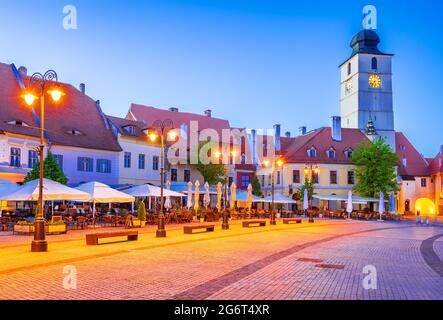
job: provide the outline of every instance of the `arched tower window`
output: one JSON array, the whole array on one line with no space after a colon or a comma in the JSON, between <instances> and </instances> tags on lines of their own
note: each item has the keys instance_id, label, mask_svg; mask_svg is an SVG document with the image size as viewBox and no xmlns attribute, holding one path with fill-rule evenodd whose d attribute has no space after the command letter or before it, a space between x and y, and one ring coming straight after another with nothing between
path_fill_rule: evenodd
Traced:
<instances>
[{"instance_id":1,"label":"arched tower window","mask_svg":"<svg viewBox=\"0 0 443 320\"><path fill-rule=\"evenodd\" d=\"M377 58L373 57L375 58L372 58L372 68L373 70L377 70L378 68L378 62Z\"/></svg>"},{"instance_id":2,"label":"arched tower window","mask_svg":"<svg viewBox=\"0 0 443 320\"><path fill-rule=\"evenodd\" d=\"M347 66L348 70L348 75L350 75L352 71L352 67L351 63L348 63L348 68Z\"/></svg>"}]
</instances>

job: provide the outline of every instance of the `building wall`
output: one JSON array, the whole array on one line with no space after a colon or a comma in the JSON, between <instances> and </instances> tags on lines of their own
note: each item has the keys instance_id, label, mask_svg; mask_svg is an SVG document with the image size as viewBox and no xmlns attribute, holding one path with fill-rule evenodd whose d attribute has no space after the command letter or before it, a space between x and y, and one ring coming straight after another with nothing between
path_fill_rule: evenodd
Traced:
<instances>
[{"instance_id":1,"label":"building wall","mask_svg":"<svg viewBox=\"0 0 443 320\"><path fill-rule=\"evenodd\" d=\"M141 139L131 138L124 136L119 136L119 142L123 151L118 154L118 184L128 184L141 185L147 183L160 184L160 164L161 148L158 146L154 146L143 141ZM125 152L131 153L131 164L130 168L125 168L124 163ZM139 154L145 154L145 168L140 170L139 166ZM153 170L153 157L155 156L159 157L159 165L158 170Z\"/></svg>"},{"instance_id":2,"label":"building wall","mask_svg":"<svg viewBox=\"0 0 443 320\"><path fill-rule=\"evenodd\" d=\"M73 147L61 146L51 146L51 152L55 155L63 155L63 170L68 179L68 185L75 185L86 182L95 181L107 184L118 184L118 152L105 151L101 150L87 149ZM93 171L89 172L79 171L77 166L79 157L87 157L93 159ZM101 173L97 172L97 159L111 160L111 173Z\"/></svg>"},{"instance_id":3,"label":"building wall","mask_svg":"<svg viewBox=\"0 0 443 320\"><path fill-rule=\"evenodd\" d=\"M315 188L317 194L347 194L355 186L348 183L347 179L348 171L354 171L354 166L350 165L324 164L318 164L319 172L319 182ZM275 190L288 196L291 186L294 193L303 184L306 177L310 178L310 174L305 174L304 170L306 166L305 164L286 164L282 170L278 170L276 170L275 186ZM260 182L262 183L262 175L265 175L265 186L262 185L262 190L266 195L270 194L270 169L261 169L256 172ZM337 184L330 184L330 171L337 171ZM300 170L300 183L295 183L293 180L293 170ZM281 176L280 183L277 183L277 171L282 171L283 173Z\"/></svg>"},{"instance_id":4,"label":"building wall","mask_svg":"<svg viewBox=\"0 0 443 320\"><path fill-rule=\"evenodd\" d=\"M410 212L416 214L415 205L416 201L421 198L428 198L434 202L435 190L435 180L430 177L415 177L415 180L407 180L401 182L401 188L398 201L398 211L401 215L406 213L406 202L409 201ZM422 187L421 183L421 179L426 179L426 187Z\"/></svg>"},{"instance_id":5,"label":"building wall","mask_svg":"<svg viewBox=\"0 0 443 320\"><path fill-rule=\"evenodd\" d=\"M98 181L109 184L113 184L117 183L118 172L117 168L118 162L118 153L114 152L79 148L55 145L50 148L53 154L63 155L63 170L68 179L68 184L73 185L88 181ZM23 182L26 175L31 169L29 166L29 151L35 149L40 144L37 138L12 135L0 135L0 179L8 180L14 182ZM94 163L94 168L93 172L81 172L77 170L77 161L78 157L88 157L93 159ZM106 159L111 161L111 173L98 173L96 169L96 159ZM10 165L11 148L15 148L21 149L21 164L20 168L12 167ZM49 148L45 148L46 153Z\"/></svg>"}]
</instances>

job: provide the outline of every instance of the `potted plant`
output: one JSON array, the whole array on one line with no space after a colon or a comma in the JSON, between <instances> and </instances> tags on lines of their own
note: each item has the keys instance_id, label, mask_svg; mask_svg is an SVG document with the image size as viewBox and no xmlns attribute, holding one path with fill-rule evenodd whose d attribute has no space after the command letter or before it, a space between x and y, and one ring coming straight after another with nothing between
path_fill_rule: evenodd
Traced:
<instances>
[{"instance_id":1,"label":"potted plant","mask_svg":"<svg viewBox=\"0 0 443 320\"><path fill-rule=\"evenodd\" d=\"M140 205L139 205L137 213L137 217L133 219L134 227L145 227L146 223L146 210L145 206L144 201L141 201Z\"/></svg>"},{"instance_id":2,"label":"potted plant","mask_svg":"<svg viewBox=\"0 0 443 320\"><path fill-rule=\"evenodd\" d=\"M67 233L67 225L62 221L58 221L56 222L51 222L47 223L45 227L48 234L63 233Z\"/></svg>"}]
</instances>

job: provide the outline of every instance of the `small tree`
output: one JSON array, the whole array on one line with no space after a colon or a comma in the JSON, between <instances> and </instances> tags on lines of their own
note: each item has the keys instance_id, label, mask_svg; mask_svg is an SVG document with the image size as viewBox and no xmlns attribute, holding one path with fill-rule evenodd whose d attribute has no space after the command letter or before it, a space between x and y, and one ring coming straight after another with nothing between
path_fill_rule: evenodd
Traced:
<instances>
[{"instance_id":1,"label":"small tree","mask_svg":"<svg viewBox=\"0 0 443 320\"><path fill-rule=\"evenodd\" d=\"M43 164L44 168L44 178L45 178L67 185L68 180L64 173L60 167L55 160L51 152L49 152ZM40 165L38 161L34 166L32 170L26 176L24 181L25 183L34 180L39 179L40 171Z\"/></svg>"},{"instance_id":2,"label":"small tree","mask_svg":"<svg viewBox=\"0 0 443 320\"><path fill-rule=\"evenodd\" d=\"M138 219L142 221L146 221L146 210L144 201L141 201L139 205L137 215Z\"/></svg>"},{"instance_id":3,"label":"small tree","mask_svg":"<svg viewBox=\"0 0 443 320\"><path fill-rule=\"evenodd\" d=\"M197 163L191 164L193 168L200 172L206 182L210 185L214 185L220 182L224 183L223 179L225 172L225 166L222 164L205 163L200 157L202 148L208 151L207 157L209 158L209 151L215 143L211 141L206 141L200 143L198 147L198 158Z\"/></svg>"},{"instance_id":4,"label":"small tree","mask_svg":"<svg viewBox=\"0 0 443 320\"><path fill-rule=\"evenodd\" d=\"M306 176L304 183L301 187L297 189L298 196L301 201L303 201L304 197L304 193L307 188L308 192L308 200L309 202L313 199L315 183L307 177Z\"/></svg>"},{"instance_id":5,"label":"small tree","mask_svg":"<svg viewBox=\"0 0 443 320\"><path fill-rule=\"evenodd\" d=\"M369 197L375 197L383 191L386 196L391 192L395 192L399 191L399 185L396 179L397 176L395 168L399 164L399 159L395 152L392 151L391 147L382 140L376 140L373 142L364 142L359 145L357 150L352 155L352 161L356 168L356 173L357 183L353 190L360 194Z\"/></svg>"},{"instance_id":6,"label":"small tree","mask_svg":"<svg viewBox=\"0 0 443 320\"><path fill-rule=\"evenodd\" d=\"M257 176L255 174L252 181L252 191L253 195L260 197L263 195L261 191L261 185Z\"/></svg>"}]
</instances>

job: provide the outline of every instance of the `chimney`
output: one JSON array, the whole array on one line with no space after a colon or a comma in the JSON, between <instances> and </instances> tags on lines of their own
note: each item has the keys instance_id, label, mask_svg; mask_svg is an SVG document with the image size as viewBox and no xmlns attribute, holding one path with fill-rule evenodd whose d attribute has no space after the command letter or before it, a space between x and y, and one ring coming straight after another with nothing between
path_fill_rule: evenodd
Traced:
<instances>
[{"instance_id":1,"label":"chimney","mask_svg":"<svg viewBox=\"0 0 443 320\"><path fill-rule=\"evenodd\" d=\"M255 129L253 129L251 130L252 148L252 163L253 165L257 165L256 152L256 147L257 141L256 143L257 133Z\"/></svg>"},{"instance_id":2,"label":"chimney","mask_svg":"<svg viewBox=\"0 0 443 320\"><path fill-rule=\"evenodd\" d=\"M79 89L84 95L86 92L86 87L84 83L80 83L79 88Z\"/></svg>"},{"instance_id":3,"label":"chimney","mask_svg":"<svg viewBox=\"0 0 443 320\"><path fill-rule=\"evenodd\" d=\"M208 109L204 111L204 115L210 118L212 117L212 110L210 109Z\"/></svg>"},{"instance_id":4,"label":"chimney","mask_svg":"<svg viewBox=\"0 0 443 320\"><path fill-rule=\"evenodd\" d=\"M276 124L275 126L274 124L274 143L276 153L281 151L281 146L280 142L281 138L281 126L280 124Z\"/></svg>"},{"instance_id":5,"label":"chimney","mask_svg":"<svg viewBox=\"0 0 443 320\"><path fill-rule=\"evenodd\" d=\"M440 154L442 154L443 156L443 145L441 145L440 148Z\"/></svg>"},{"instance_id":6,"label":"chimney","mask_svg":"<svg viewBox=\"0 0 443 320\"><path fill-rule=\"evenodd\" d=\"M23 77L27 76L27 68L23 66L20 66L18 69L18 71L21 77Z\"/></svg>"},{"instance_id":7,"label":"chimney","mask_svg":"<svg viewBox=\"0 0 443 320\"><path fill-rule=\"evenodd\" d=\"M168 110L172 112L179 112L179 109L176 107L170 107Z\"/></svg>"},{"instance_id":8,"label":"chimney","mask_svg":"<svg viewBox=\"0 0 443 320\"><path fill-rule=\"evenodd\" d=\"M287 138L291 138L291 133L292 132L289 131L285 132L286 139Z\"/></svg>"},{"instance_id":9,"label":"chimney","mask_svg":"<svg viewBox=\"0 0 443 320\"><path fill-rule=\"evenodd\" d=\"M341 121L341 117L339 116L333 116L332 119L332 126L331 133L333 142L334 141L341 142L342 140L342 134Z\"/></svg>"},{"instance_id":10,"label":"chimney","mask_svg":"<svg viewBox=\"0 0 443 320\"><path fill-rule=\"evenodd\" d=\"M307 132L307 127L305 126L303 126L299 128L299 136L302 136L306 134Z\"/></svg>"}]
</instances>

